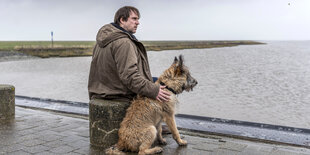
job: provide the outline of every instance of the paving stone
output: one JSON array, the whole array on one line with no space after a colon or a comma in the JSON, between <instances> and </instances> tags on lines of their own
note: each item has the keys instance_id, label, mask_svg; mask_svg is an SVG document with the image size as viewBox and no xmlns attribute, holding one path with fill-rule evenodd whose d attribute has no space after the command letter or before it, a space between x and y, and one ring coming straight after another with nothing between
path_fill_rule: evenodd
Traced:
<instances>
[{"instance_id":1,"label":"paving stone","mask_svg":"<svg viewBox=\"0 0 310 155\"><path fill-rule=\"evenodd\" d=\"M188 144L192 145L196 145L202 143L202 141L198 139L190 139L186 142L188 142Z\"/></svg>"},{"instance_id":2,"label":"paving stone","mask_svg":"<svg viewBox=\"0 0 310 155\"><path fill-rule=\"evenodd\" d=\"M89 138L89 136L90 136L88 131L80 131L82 132L78 132L77 135L85 138Z\"/></svg>"},{"instance_id":3,"label":"paving stone","mask_svg":"<svg viewBox=\"0 0 310 155\"><path fill-rule=\"evenodd\" d=\"M36 132L40 132L43 131L43 132L50 129L50 128L43 124L42 126L36 127L32 129L36 131Z\"/></svg>"},{"instance_id":4,"label":"paving stone","mask_svg":"<svg viewBox=\"0 0 310 155\"><path fill-rule=\"evenodd\" d=\"M262 152L259 151L259 147L255 146L250 146L246 147L242 152L241 151L239 155L262 155Z\"/></svg>"},{"instance_id":5,"label":"paving stone","mask_svg":"<svg viewBox=\"0 0 310 155\"><path fill-rule=\"evenodd\" d=\"M40 138L42 135L53 135L64 136L68 136L66 135L62 135L61 133L49 130L42 130L44 131L40 131L34 134L39 135Z\"/></svg>"},{"instance_id":6,"label":"paving stone","mask_svg":"<svg viewBox=\"0 0 310 155\"><path fill-rule=\"evenodd\" d=\"M74 142L68 143L66 144L70 146L71 146L78 149L78 148L83 147L89 147L90 145L89 141L79 140Z\"/></svg>"},{"instance_id":7,"label":"paving stone","mask_svg":"<svg viewBox=\"0 0 310 155\"><path fill-rule=\"evenodd\" d=\"M240 152L244 150L247 146L246 144L241 144L229 142L227 142L220 146L220 149L224 149L236 151Z\"/></svg>"},{"instance_id":8,"label":"paving stone","mask_svg":"<svg viewBox=\"0 0 310 155\"><path fill-rule=\"evenodd\" d=\"M15 128L15 130L19 130L18 131L29 129L34 128L33 125L25 124L18 123Z\"/></svg>"},{"instance_id":9,"label":"paving stone","mask_svg":"<svg viewBox=\"0 0 310 155\"><path fill-rule=\"evenodd\" d=\"M29 135L25 135L18 137L18 140L21 142L25 141L29 141L39 138L40 136L35 134L31 134Z\"/></svg>"},{"instance_id":10,"label":"paving stone","mask_svg":"<svg viewBox=\"0 0 310 155\"><path fill-rule=\"evenodd\" d=\"M33 153L31 154L37 153L44 152L50 149L51 148L41 145L37 145L35 146L31 146L23 148L23 150L29 153Z\"/></svg>"},{"instance_id":11,"label":"paving stone","mask_svg":"<svg viewBox=\"0 0 310 155\"><path fill-rule=\"evenodd\" d=\"M17 133L22 136L25 135L33 134L37 132L38 131L33 130L30 128L31 129L22 130Z\"/></svg>"},{"instance_id":12,"label":"paving stone","mask_svg":"<svg viewBox=\"0 0 310 155\"><path fill-rule=\"evenodd\" d=\"M31 116L27 116L27 121L32 122L36 124L43 124L40 122L44 122L44 118L37 117L33 115L29 115Z\"/></svg>"},{"instance_id":13,"label":"paving stone","mask_svg":"<svg viewBox=\"0 0 310 155\"><path fill-rule=\"evenodd\" d=\"M83 155L87 154L90 154L90 148L80 148L78 149L73 151L73 152L81 154L85 154Z\"/></svg>"},{"instance_id":14,"label":"paving stone","mask_svg":"<svg viewBox=\"0 0 310 155\"><path fill-rule=\"evenodd\" d=\"M53 128L57 128L63 126L63 124L60 124L60 121L52 121L48 123L47 126L48 127L51 129Z\"/></svg>"},{"instance_id":15,"label":"paving stone","mask_svg":"<svg viewBox=\"0 0 310 155\"><path fill-rule=\"evenodd\" d=\"M237 155L240 153L238 152L225 149L217 149L215 150L210 154L213 155Z\"/></svg>"},{"instance_id":16,"label":"paving stone","mask_svg":"<svg viewBox=\"0 0 310 155\"><path fill-rule=\"evenodd\" d=\"M204 142L207 143L213 144L220 145L223 143L225 143L225 141L222 141L218 139L210 139L206 138L205 137Z\"/></svg>"},{"instance_id":17,"label":"paving stone","mask_svg":"<svg viewBox=\"0 0 310 155\"><path fill-rule=\"evenodd\" d=\"M75 128L69 125L64 125L66 126L62 126L55 128L49 129L52 131L58 132L62 132L67 131L71 129L73 129Z\"/></svg>"},{"instance_id":18,"label":"paving stone","mask_svg":"<svg viewBox=\"0 0 310 155\"><path fill-rule=\"evenodd\" d=\"M54 141L63 138L61 136L57 135L45 135L38 137L38 139L48 142Z\"/></svg>"},{"instance_id":19,"label":"paving stone","mask_svg":"<svg viewBox=\"0 0 310 155\"><path fill-rule=\"evenodd\" d=\"M67 137L74 137L72 136L81 138L83 137L79 135L78 132L74 131L73 132L70 128L70 130L66 130L61 132L59 132L59 134ZM84 136L83 138L85 138Z\"/></svg>"},{"instance_id":20,"label":"paving stone","mask_svg":"<svg viewBox=\"0 0 310 155\"><path fill-rule=\"evenodd\" d=\"M200 150L193 149L189 149L186 147L176 147L178 148L170 149L172 148L166 149L164 147L164 152L161 154L166 155L166 154L169 155L210 155L211 152Z\"/></svg>"},{"instance_id":21,"label":"paving stone","mask_svg":"<svg viewBox=\"0 0 310 155\"><path fill-rule=\"evenodd\" d=\"M68 153L65 155L82 155L80 153L72 152Z\"/></svg>"},{"instance_id":22,"label":"paving stone","mask_svg":"<svg viewBox=\"0 0 310 155\"><path fill-rule=\"evenodd\" d=\"M62 138L59 140L70 143L71 142L75 142L82 139L80 136L72 135L70 135L70 136Z\"/></svg>"},{"instance_id":23,"label":"paving stone","mask_svg":"<svg viewBox=\"0 0 310 155\"><path fill-rule=\"evenodd\" d=\"M38 139L31 139L33 140L24 141L20 143L22 145L28 147L39 145L45 143L45 141Z\"/></svg>"},{"instance_id":24,"label":"paving stone","mask_svg":"<svg viewBox=\"0 0 310 155\"><path fill-rule=\"evenodd\" d=\"M211 155L212 153L212 152L200 150L190 149L186 149L185 155Z\"/></svg>"},{"instance_id":25,"label":"paving stone","mask_svg":"<svg viewBox=\"0 0 310 155\"><path fill-rule=\"evenodd\" d=\"M8 153L6 154L8 155L31 155L31 154L22 150L17 151ZM1 154L1 153L0 152L0 154Z\"/></svg>"},{"instance_id":26,"label":"paving stone","mask_svg":"<svg viewBox=\"0 0 310 155\"><path fill-rule=\"evenodd\" d=\"M212 139L197 137L193 137L187 141L189 142L187 143L195 145L198 144L204 143L217 144L215 145L222 144L216 139Z\"/></svg>"},{"instance_id":27,"label":"paving stone","mask_svg":"<svg viewBox=\"0 0 310 155\"><path fill-rule=\"evenodd\" d=\"M48 151L43 151L45 152L35 153L35 155L54 155L56 154Z\"/></svg>"},{"instance_id":28,"label":"paving stone","mask_svg":"<svg viewBox=\"0 0 310 155\"><path fill-rule=\"evenodd\" d=\"M42 144L42 145L52 148L54 148L66 145L68 143L58 140L54 141L48 142Z\"/></svg>"},{"instance_id":29,"label":"paving stone","mask_svg":"<svg viewBox=\"0 0 310 155\"><path fill-rule=\"evenodd\" d=\"M64 146L60 146L52 149L50 150L52 153L65 154L70 153L68 152L73 152L75 149L69 146L65 145Z\"/></svg>"},{"instance_id":30,"label":"paving stone","mask_svg":"<svg viewBox=\"0 0 310 155\"><path fill-rule=\"evenodd\" d=\"M13 144L15 142L10 141L12 140L7 140L7 138L3 137L0 138L4 139L0 141L0 145L3 146L9 146ZM17 143L17 142L16 141L16 143Z\"/></svg>"},{"instance_id":31,"label":"paving stone","mask_svg":"<svg viewBox=\"0 0 310 155\"><path fill-rule=\"evenodd\" d=\"M211 152L214 151L214 150L219 148L219 145L212 144L208 143L200 143L202 144L198 144L192 147L194 149L200 150L207 151Z\"/></svg>"},{"instance_id":32,"label":"paving stone","mask_svg":"<svg viewBox=\"0 0 310 155\"><path fill-rule=\"evenodd\" d=\"M308 148L296 147L283 147L285 146L281 147L282 146L278 147L278 150L280 150L288 152L297 152L295 153L299 152L297 153L303 153L304 152L310 154L310 148L306 149Z\"/></svg>"},{"instance_id":33,"label":"paving stone","mask_svg":"<svg viewBox=\"0 0 310 155\"><path fill-rule=\"evenodd\" d=\"M286 150L276 150L272 152L271 151L270 155L299 155L299 153L294 152Z\"/></svg>"},{"instance_id":34,"label":"paving stone","mask_svg":"<svg viewBox=\"0 0 310 155\"><path fill-rule=\"evenodd\" d=\"M15 145L6 146L1 149L1 151L8 153L18 151L22 149L24 147L22 145L18 144L13 144Z\"/></svg>"},{"instance_id":35,"label":"paving stone","mask_svg":"<svg viewBox=\"0 0 310 155\"><path fill-rule=\"evenodd\" d=\"M278 149L276 148L278 147L268 147L264 146L266 147L261 147L259 150L259 152L261 152L265 154L269 154L268 155L272 152Z\"/></svg>"}]
</instances>

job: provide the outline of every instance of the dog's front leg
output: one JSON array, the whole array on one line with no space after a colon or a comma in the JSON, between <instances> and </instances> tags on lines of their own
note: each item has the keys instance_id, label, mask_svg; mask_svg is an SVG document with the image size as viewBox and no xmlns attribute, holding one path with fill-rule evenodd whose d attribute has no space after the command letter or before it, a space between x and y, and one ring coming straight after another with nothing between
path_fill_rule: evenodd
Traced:
<instances>
[{"instance_id":1,"label":"dog's front leg","mask_svg":"<svg viewBox=\"0 0 310 155\"><path fill-rule=\"evenodd\" d=\"M172 135L173 135L173 139L180 145L187 145L187 141L186 140L182 140L180 137L180 135L175 122L175 118L173 114L172 116L167 116L165 120L166 120L166 123L171 131Z\"/></svg>"},{"instance_id":2,"label":"dog's front leg","mask_svg":"<svg viewBox=\"0 0 310 155\"><path fill-rule=\"evenodd\" d=\"M167 144L166 140L162 137L162 125L160 122L157 127L158 134L157 132L158 142L161 144L166 145Z\"/></svg>"}]
</instances>

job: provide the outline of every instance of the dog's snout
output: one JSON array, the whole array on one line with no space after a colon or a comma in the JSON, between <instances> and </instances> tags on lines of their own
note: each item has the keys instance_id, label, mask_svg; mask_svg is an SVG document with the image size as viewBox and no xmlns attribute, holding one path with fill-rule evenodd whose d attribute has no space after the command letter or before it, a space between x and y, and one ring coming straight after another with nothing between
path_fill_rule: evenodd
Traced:
<instances>
[{"instance_id":1,"label":"dog's snout","mask_svg":"<svg viewBox=\"0 0 310 155\"><path fill-rule=\"evenodd\" d=\"M193 84L196 85L198 84L197 80L193 78L192 81Z\"/></svg>"}]
</instances>

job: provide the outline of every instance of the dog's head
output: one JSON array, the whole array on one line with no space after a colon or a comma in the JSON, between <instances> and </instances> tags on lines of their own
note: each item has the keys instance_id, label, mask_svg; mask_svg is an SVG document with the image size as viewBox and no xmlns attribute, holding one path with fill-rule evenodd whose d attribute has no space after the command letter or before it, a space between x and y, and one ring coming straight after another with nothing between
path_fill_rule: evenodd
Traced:
<instances>
[{"instance_id":1,"label":"dog's head","mask_svg":"<svg viewBox=\"0 0 310 155\"><path fill-rule=\"evenodd\" d=\"M159 77L158 81L170 88L172 89L178 94L182 93L184 90L189 91L193 89L197 84L198 83L196 79L191 76L189 71L187 67L184 64L184 59L182 55L180 55L179 58L175 57L173 64Z\"/></svg>"}]
</instances>

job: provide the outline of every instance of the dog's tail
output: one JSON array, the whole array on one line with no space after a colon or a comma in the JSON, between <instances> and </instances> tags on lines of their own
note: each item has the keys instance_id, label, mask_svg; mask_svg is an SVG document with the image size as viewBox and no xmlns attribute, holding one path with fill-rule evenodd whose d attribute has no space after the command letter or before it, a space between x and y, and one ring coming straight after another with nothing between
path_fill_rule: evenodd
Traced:
<instances>
[{"instance_id":1,"label":"dog's tail","mask_svg":"<svg viewBox=\"0 0 310 155\"><path fill-rule=\"evenodd\" d=\"M127 155L125 153L120 150L119 149L116 143L115 145L114 145L111 147L105 150L105 153L108 155Z\"/></svg>"}]
</instances>

